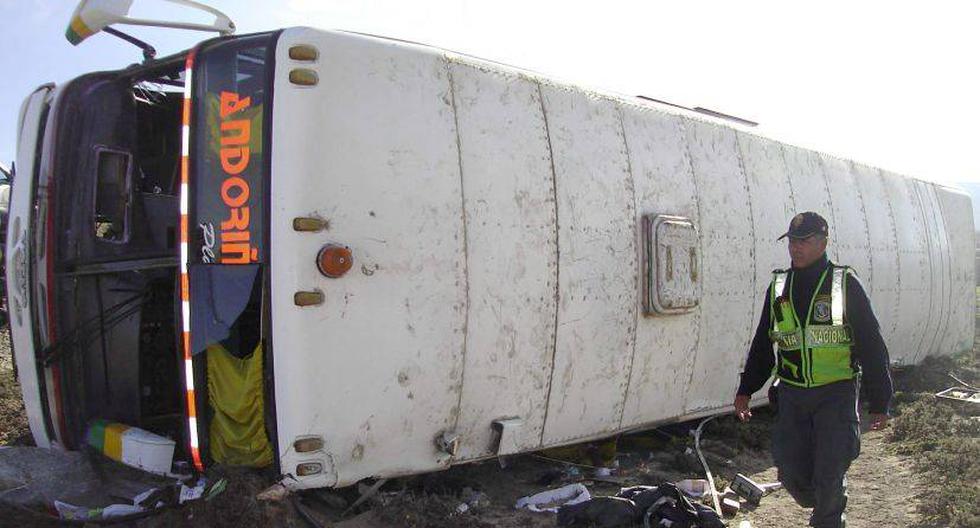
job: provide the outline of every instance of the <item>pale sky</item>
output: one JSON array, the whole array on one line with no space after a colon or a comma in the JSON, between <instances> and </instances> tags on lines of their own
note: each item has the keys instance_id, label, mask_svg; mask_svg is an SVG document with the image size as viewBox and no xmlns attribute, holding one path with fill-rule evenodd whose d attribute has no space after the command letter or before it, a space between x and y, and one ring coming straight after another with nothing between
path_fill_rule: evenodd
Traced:
<instances>
[{"instance_id":1,"label":"pale sky","mask_svg":"<svg viewBox=\"0 0 980 528\"><path fill-rule=\"evenodd\" d=\"M948 183L980 180L976 125L980 120L980 29L980 2L829 1L813 2L688 0L683 2L464 0L214 0L207 3L229 14L242 33L299 25L358 31L415 41L527 69L568 82L627 95L641 94L683 105L704 107L758 121L760 134L918 177ZM6 41L0 50L0 70L7 76L0 85L0 158L5 164L14 157L17 112L24 97L43 82L63 82L89 71L120 68L141 58L138 49L102 33L73 48L63 36L75 3L71 0L0 0L0 13ZM208 35L191 31L118 27L150 42L164 55L187 48ZM159 0L136 0L131 14L200 20L201 16Z\"/></svg>"}]
</instances>

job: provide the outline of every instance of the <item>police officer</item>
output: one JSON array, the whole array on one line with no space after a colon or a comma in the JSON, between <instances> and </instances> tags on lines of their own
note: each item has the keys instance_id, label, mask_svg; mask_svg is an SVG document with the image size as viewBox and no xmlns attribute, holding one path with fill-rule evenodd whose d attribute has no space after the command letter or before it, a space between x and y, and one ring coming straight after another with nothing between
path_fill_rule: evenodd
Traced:
<instances>
[{"instance_id":1,"label":"police officer","mask_svg":"<svg viewBox=\"0 0 980 528\"><path fill-rule=\"evenodd\" d=\"M827 258L828 226L824 218L811 211L794 216L787 232L778 239L787 237L792 267L787 270L776 270L766 294L766 299L734 402L737 416L744 422L751 417L749 399L774 373L777 378L774 395L777 402L778 416L772 432L772 453L782 484L800 506L813 508L809 525L820 528L845 527L846 471L861 449L858 404L858 380L864 385L869 407L872 430L885 427L892 391L888 353L868 297L851 268L831 263Z\"/></svg>"}]
</instances>

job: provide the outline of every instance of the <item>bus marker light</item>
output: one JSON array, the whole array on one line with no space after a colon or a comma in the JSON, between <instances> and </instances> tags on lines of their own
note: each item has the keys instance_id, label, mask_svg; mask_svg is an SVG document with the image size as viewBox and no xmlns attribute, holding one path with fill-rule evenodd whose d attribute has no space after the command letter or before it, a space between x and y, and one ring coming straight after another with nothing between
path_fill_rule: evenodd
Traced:
<instances>
[{"instance_id":1,"label":"bus marker light","mask_svg":"<svg viewBox=\"0 0 980 528\"><path fill-rule=\"evenodd\" d=\"M321 437L307 437L305 438L301 438L294 441L294 448L296 452L302 453L323 450L324 442Z\"/></svg>"},{"instance_id":2,"label":"bus marker light","mask_svg":"<svg viewBox=\"0 0 980 528\"><path fill-rule=\"evenodd\" d=\"M325 230L329 227L328 221L324 219L315 217L297 217L293 219L293 230L301 232L317 232Z\"/></svg>"},{"instance_id":3,"label":"bus marker light","mask_svg":"<svg viewBox=\"0 0 980 528\"><path fill-rule=\"evenodd\" d=\"M322 304L324 301L324 294L318 290L313 291L299 291L294 294L294 303L298 306L313 306Z\"/></svg>"},{"instance_id":4,"label":"bus marker light","mask_svg":"<svg viewBox=\"0 0 980 528\"><path fill-rule=\"evenodd\" d=\"M353 264L351 250L347 247L334 244L326 244L319 252L317 256L317 266L320 272L325 276L329 278L339 278L348 272L351 268Z\"/></svg>"},{"instance_id":5,"label":"bus marker light","mask_svg":"<svg viewBox=\"0 0 980 528\"><path fill-rule=\"evenodd\" d=\"M296 45L289 48L288 54L290 59L300 61L315 61L318 57L318 50L314 46L308 45Z\"/></svg>"},{"instance_id":6,"label":"bus marker light","mask_svg":"<svg viewBox=\"0 0 980 528\"><path fill-rule=\"evenodd\" d=\"M289 74L289 79L291 83L302 86L315 86L318 82L318 76L315 71L308 69L304 69L292 69Z\"/></svg>"},{"instance_id":7,"label":"bus marker light","mask_svg":"<svg viewBox=\"0 0 980 528\"><path fill-rule=\"evenodd\" d=\"M307 462L298 464L296 468L296 474L299 476L307 476L316 474L321 473L323 469L323 465L318 462Z\"/></svg>"}]
</instances>

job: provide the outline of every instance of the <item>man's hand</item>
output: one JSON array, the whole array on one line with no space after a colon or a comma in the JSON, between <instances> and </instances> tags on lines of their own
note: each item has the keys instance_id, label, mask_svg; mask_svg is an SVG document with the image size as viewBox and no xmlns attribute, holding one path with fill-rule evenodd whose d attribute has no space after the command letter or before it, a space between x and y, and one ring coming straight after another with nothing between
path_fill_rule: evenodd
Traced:
<instances>
[{"instance_id":1,"label":"man's hand","mask_svg":"<svg viewBox=\"0 0 980 528\"><path fill-rule=\"evenodd\" d=\"M745 422L751 419L752 415L751 411L749 407L750 396L744 395L736 395L734 402L735 411L736 415L740 421Z\"/></svg>"},{"instance_id":2,"label":"man's hand","mask_svg":"<svg viewBox=\"0 0 980 528\"><path fill-rule=\"evenodd\" d=\"M887 414L870 413L871 425L871 430L876 431L881 430L886 427L889 419Z\"/></svg>"}]
</instances>

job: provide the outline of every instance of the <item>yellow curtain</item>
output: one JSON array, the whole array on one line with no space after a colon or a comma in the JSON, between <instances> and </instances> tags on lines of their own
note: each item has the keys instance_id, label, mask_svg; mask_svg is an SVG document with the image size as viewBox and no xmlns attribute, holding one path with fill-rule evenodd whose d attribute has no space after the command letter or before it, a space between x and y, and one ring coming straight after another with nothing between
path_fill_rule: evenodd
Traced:
<instances>
[{"instance_id":1,"label":"yellow curtain","mask_svg":"<svg viewBox=\"0 0 980 528\"><path fill-rule=\"evenodd\" d=\"M209 400L213 415L209 426L210 452L213 459L219 463L231 465L262 467L271 464L273 456L272 450L266 434L264 421L263 360L263 349L261 341L252 354L243 359L232 356L221 344L213 344L206 347Z\"/></svg>"}]
</instances>

